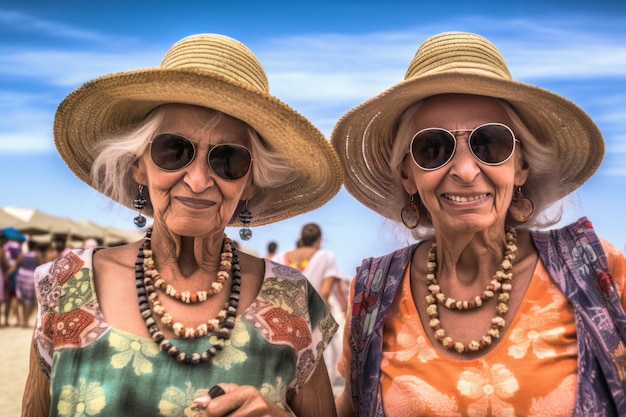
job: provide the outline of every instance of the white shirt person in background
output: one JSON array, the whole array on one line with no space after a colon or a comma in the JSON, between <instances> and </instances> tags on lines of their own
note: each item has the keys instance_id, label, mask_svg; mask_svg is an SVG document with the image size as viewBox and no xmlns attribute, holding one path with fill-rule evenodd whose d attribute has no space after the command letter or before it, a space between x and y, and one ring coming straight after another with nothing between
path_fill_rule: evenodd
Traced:
<instances>
[{"instance_id":1,"label":"white shirt person in background","mask_svg":"<svg viewBox=\"0 0 626 417\"><path fill-rule=\"evenodd\" d=\"M328 370L331 383L335 383L336 378L340 377L336 367L341 350L341 339L347 306L347 294L349 283L341 273L336 258L330 250L321 249L322 233L320 226L314 222L303 225L300 236L296 244L297 248L287 252L281 253L272 259L276 262L296 268L306 277L329 307L333 316L340 326L330 345L325 352L324 356Z\"/></svg>"}]
</instances>

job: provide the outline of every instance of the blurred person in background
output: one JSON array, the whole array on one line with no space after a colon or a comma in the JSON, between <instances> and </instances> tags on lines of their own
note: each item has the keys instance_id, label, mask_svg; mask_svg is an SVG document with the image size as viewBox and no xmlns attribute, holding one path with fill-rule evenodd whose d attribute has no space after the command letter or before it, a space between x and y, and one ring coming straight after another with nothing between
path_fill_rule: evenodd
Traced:
<instances>
[{"instance_id":1,"label":"blurred person in background","mask_svg":"<svg viewBox=\"0 0 626 417\"><path fill-rule=\"evenodd\" d=\"M335 384L337 379L340 375L337 370L337 363L341 350L341 338L347 305L347 283L340 271L335 255L330 251L322 248L322 231L319 225L315 223L308 223L303 226L299 237L296 243L296 249L277 255L274 259L275 261L295 268L301 272L318 291L320 295L329 306L334 317L339 324L339 331L333 339L329 348L324 354L331 382Z\"/></svg>"},{"instance_id":2,"label":"blurred person in background","mask_svg":"<svg viewBox=\"0 0 626 417\"><path fill-rule=\"evenodd\" d=\"M43 255L36 241L29 239L26 244L28 248L17 265L16 280L16 299L18 304L17 309L18 326L28 329L31 317L36 307L36 300L34 278L34 274L36 267L43 263Z\"/></svg>"}]
</instances>

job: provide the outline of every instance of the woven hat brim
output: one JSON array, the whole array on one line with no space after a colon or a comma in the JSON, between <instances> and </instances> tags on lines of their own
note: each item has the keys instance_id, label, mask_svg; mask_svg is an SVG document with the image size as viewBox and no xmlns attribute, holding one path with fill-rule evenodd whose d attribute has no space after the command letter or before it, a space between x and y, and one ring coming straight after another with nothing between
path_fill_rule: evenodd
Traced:
<instances>
[{"instance_id":1,"label":"woven hat brim","mask_svg":"<svg viewBox=\"0 0 626 417\"><path fill-rule=\"evenodd\" d=\"M338 158L330 144L323 135L310 121L286 104L271 95L218 75L190 69L168 69L154 68L102 76L84 84L65 98L58 107L54 123L55 144L61 156L78 178L95 188L91 181L90 170L94 160L93 146L106 135L117 131L141 120L157 106L168 103L182 103L215 109L245 122L257 131L272 148L285 156L295 169L296 174L286 185L262 191L272 194L270 204L261 212L254 212L251 225L256 226L271 223L318 208L328 201L339 191L343 178L343 172ZM132 208L132 202L121 201L123 205Z\"/></svg>"},{"instance_id":2,"label":"woven hat brim","mask_svg":"<svg viewBox=\"0 0 626 417\"><path fill-rule=\"evenodd\" d=\"M331 135L331 142L337 151L345 169L344 184L348 192L364 205L389 219L399 220L399 209L388 204L400 191L401 185L394 178L389 164L390 156L399 118L409 106L427 97L449 93L472 94L504 99L514 107L526 125L532 129L539 140L553 147L558 158L561 185L557 199L566 196L590 178L600 165L604 154L604 142L598 127L584 111L572 102L547 90L520 82L491 77L480 73L451 72L429 75L403 81L347 112L336 124Z\"/></svg>"}]
</instances>

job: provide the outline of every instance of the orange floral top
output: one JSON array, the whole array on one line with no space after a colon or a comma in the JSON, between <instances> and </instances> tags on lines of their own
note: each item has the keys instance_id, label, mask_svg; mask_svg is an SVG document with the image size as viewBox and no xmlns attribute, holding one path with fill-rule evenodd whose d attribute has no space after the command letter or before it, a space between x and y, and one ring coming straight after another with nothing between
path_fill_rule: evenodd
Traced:
<instances>
[{"instance_id":1,"label":"orange floral top","mask_svg":"<svg viewBox=\"0 0 626 417\"><path fill-rule=\"evenodd\" d=\"M550 277L540 259L523 301L513 318L510 327L493 350L475 360L455 360L439 354L430 342L422 325L412 297L409 275L410 265L406 270L399 290L384 322L380 381L384 411L386 416L486 416L490 415L525 416L571 416L574 412L577 381L577 357L578 353L574 315L571 304ZM622 306L626 305L623 288L626 277L626 258L615 247L603 242L612 274L622 301ZM347 341L350 334L350 320L346 324L343 353L339 366L344 376L349 368L351 351ZM351 301L354 296L354 280L351 291Z\"/></svg>"}]
</instances>

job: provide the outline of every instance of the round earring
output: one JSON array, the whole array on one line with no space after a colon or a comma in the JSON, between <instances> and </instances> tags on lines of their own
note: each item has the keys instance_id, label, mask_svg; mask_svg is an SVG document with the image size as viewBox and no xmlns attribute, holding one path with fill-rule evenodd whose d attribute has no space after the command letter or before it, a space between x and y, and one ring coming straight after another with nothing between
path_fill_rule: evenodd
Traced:
<instances>
[{"instance_id":1,"label":"round earring","mask_svg":"<svg viewBox=\"0 0 626 417\"><path fill-rule=\"evenodd\" d=\"M409 195L409 204L402 208L401 215L401 219L403 223L408 229L412 229L416 228L418 224L420 219L420 215L418 207L415 203L415 199L414 195Z\"/></svg>"},{"instance_id":2,"label":"round earring","mask_svg":"<svg viewBox=\"0 0 626 417\"><path fill-rule=\"evenodd\" d=\"M520 223L524 223L528 221L532 216L534 212L534 206L533 201L523 195L522 188L521 186L518 186L509 208L509 216L515 221Z\"/></svg>"}]
</instances>

